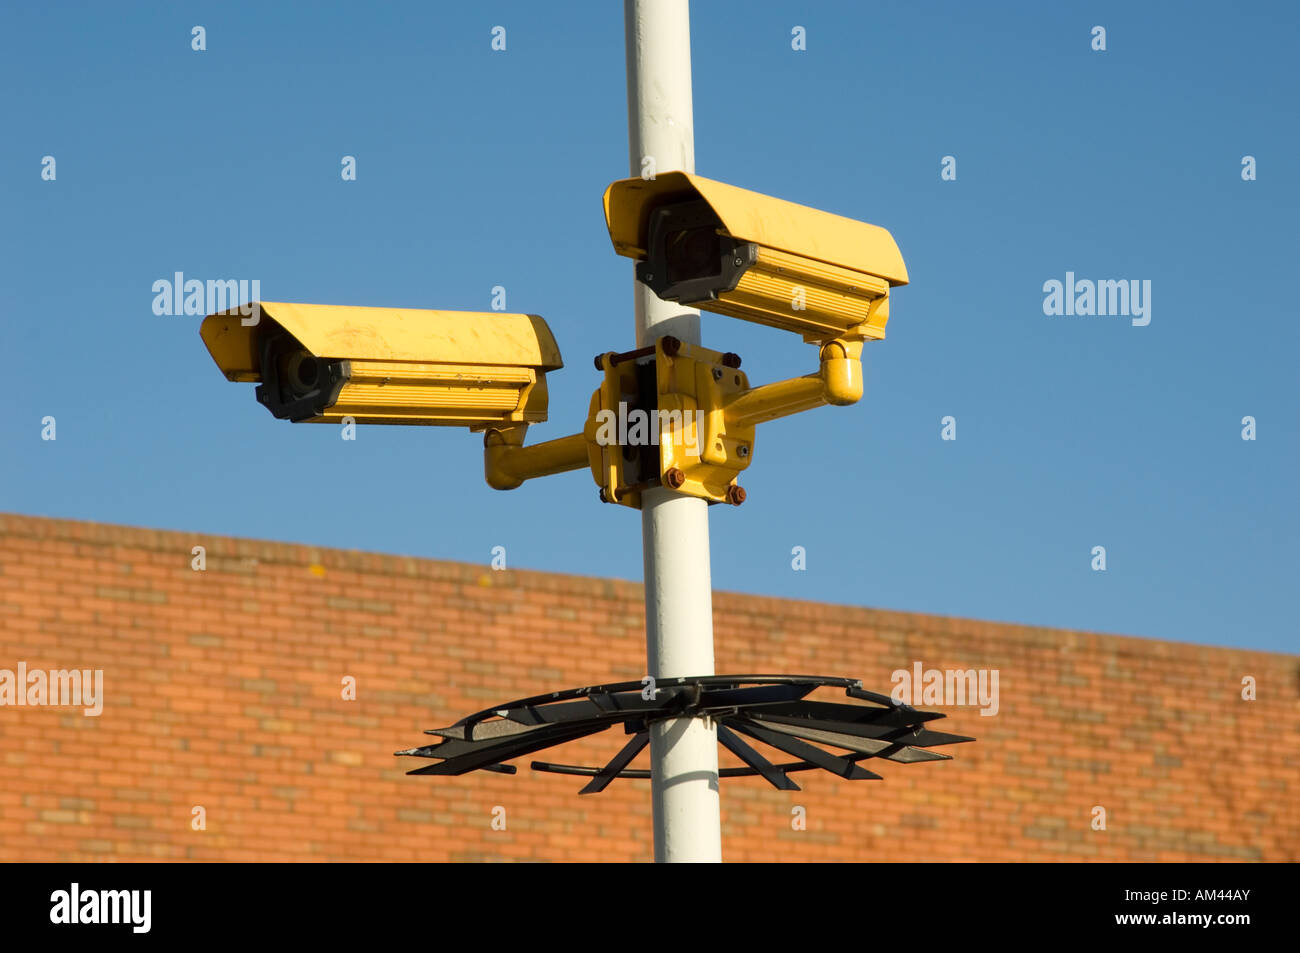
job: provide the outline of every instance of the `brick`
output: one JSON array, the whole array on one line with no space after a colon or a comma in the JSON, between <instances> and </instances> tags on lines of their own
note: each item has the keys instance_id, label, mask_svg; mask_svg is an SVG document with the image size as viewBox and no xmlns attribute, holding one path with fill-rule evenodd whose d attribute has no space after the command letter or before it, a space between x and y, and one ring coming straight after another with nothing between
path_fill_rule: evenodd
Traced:
<instances>
[{"instance_id":1,"label":"brick","mask_svg":"<svg viewBox=\"0 0 1300 953\"><path fill-rule=\"evenodd\" d=\"M577 797L580 779L545 775L517 776L406 777L420 763L390 752L432 740L420 732L491 704L549 689L641 677L644 665L642 592L637 584L310 547L0 514L0 659L26 659L31 666L104 668L107 707L98 720L53 710L4 709L0 735L0 861L645 860L651 855L649 783L620 781L593 799ZM1084 860L1124 861L1300 860L1296 657L718 592L714 599L718 671L808 671L854 674L880 691L894 668L999 668L1002 712L988 719L971 708L945 708L944 729L976 736L944 764L874 765L885 781L856 785L825 775L801 774L799 794L773 791L754 778L723 782L724 856L734 860ZM608 733L557 749L557 760L600 764L621 741ZM1217 790L1203 782L1203 741L1209 735L1234 739L1214 753ZM1244 704L1233 686L1242 672L1258 678L1260 699ZM207 546L207 572L189 570L191 547ZM808 831L789 828L794 804L808 807ZM340 678L358 678L357 701L340 700ZM1090 830L1092 806L1106 806L1108 831ZM190 807L206 807L208 830L192 831ZM489 828L494 806L507 808L508 831Z\"/></svg>"}]
</instances>

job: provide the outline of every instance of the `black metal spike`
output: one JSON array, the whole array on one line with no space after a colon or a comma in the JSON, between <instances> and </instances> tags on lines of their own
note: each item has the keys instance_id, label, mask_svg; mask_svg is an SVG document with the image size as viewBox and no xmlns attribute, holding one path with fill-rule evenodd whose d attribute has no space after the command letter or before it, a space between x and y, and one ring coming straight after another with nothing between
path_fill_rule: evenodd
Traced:
<instances>
[{"instance_id":1,"label":"black metal spike","mask_svg":"<svg viewBox=\"0 0 1300 953\"><path fill-rule=\"evenodd\" d=\"M802 790L799 786L784 773L739 737L724 724L718 723L717 730L719 741L779 790Z\"/></svg>"},{"instance_id":2,"label":"black metal spike","mask_svg":"<svg viewBox=\"0 0 1300 953\"><path fill-rule=\"evenodd\" d=\"M649 738L648 730L638 733L631 738L613 759L596 773L591 781L579 792L580 794L599 793L620 774L623 770L641 751L648 744Z\"/></svg>"},{"instance_id":3,"label":"black metal spike","mask_svg":"<svg viewBox=\"0 0 1300 953\"><path fill-rule=\"evenodd\" d=\"M736 718L728 720L728 724L738 730L785 752L849 780L881 780L882 776L866 769L847 759L834 755L791 736L786 736L750 720Z\"/></svg>"}]
</instances>

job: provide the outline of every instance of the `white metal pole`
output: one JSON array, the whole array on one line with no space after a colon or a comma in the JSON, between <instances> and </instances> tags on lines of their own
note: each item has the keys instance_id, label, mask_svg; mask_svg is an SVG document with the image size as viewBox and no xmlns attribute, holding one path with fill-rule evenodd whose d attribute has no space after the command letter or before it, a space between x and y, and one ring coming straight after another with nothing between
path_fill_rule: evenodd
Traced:
<instances>
[{"instance_id":1,"label":"white metal pole","mask_svg":"<svg viewBox=\"0 0 1300 953\"><path fill-rule=\"evenodd\" d=\"M714 674L710 563L707 503L658 488L642 492L642 520L648 672L658 678ZM625 18L631 171L636 176L694 170L693 121L688 0L625 0ZM721 862L721 846L716 727L699 719L685 718L656 723L649 730L656 862ZM644 346L669 333L687 343L700 343L699 312L660 300L649 288L635 282L636 345Z\"/></svg>"}]
</instances>

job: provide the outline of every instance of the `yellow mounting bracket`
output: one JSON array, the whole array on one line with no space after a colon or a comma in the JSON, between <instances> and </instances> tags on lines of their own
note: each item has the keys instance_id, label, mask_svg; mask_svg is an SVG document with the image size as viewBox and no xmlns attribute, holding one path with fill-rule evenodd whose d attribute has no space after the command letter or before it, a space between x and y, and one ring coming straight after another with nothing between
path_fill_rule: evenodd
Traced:
<instances>
[{"instance_id":1,"label":"yellow mounting bracket","mask_svg":"<svg viewBox=\"0 0 1300 953\"><path fill-rule=\"evenodd\" d=\"M663 337L652 346L623 354L605 353L596 359L605 376L601 388L593 393L586 430L591 469L604 501L640 508L642 490L659 485L713 502L742 503L745 494L735 482L738 473L748 466L754 438L754 426L728 426L722 418L725 402L748 389L747 377L739 371L740 357ZM654 355L654 364L638 364L635 359Z\"/></svg>"},{"instance_id":2,"label":"yellow mounting bracket","mask_svg":"<svg viewBox=\"0 0 1300 953\"><path fill-rule=\"evenodd\" d=\"M844 405L856 402L863 393L861 362L863 338L854 334L822 343L818 373L751 388L736 354L719 352L668 337L660 338L654 346L623 354L605 353L596 360L606 379L592 397L584 436L588 445L589 463L603 500L639 508L641 490L657 485L712 502L740 505L747 495L736 479L752 463L757 424L826 404ZM635 363L635 359L654 355L654 365Z\"/></svg>"},{"instance_id":3,"label":"yellow mounting bracket","mask_svg":"<svg viewBox=\"0 0 1300 953\"><path fill-rule=\"evenodd\" d=\"M527 447L523 446L527 423L488 427L485 436L485 469L487 482L496 489L512 489L533 478L589 466L603 501L640 509L642 491L660 486L714 503L742 504L747 495L736 479L752 463L757 424L826 404L851 405L862 397L861 336L854 334L821 343L817 373L751 388L737 356L663 336L650 346L623 353L607 352L595 358L604 378L591 398L583 432Z\"/></svg>"}]
</instances>

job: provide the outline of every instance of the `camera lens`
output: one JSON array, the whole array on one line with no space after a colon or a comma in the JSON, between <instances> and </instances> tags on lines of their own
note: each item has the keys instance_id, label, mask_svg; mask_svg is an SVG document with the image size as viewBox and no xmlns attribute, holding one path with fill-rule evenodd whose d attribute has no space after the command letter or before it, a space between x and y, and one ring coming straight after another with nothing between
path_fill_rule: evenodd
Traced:
<instances>
[{"instance_id":1,"label":"camera lens","mask_svg":"<svg viewBox=\"0 0 1300 953\"><path fill-rule=\"evenodd\" d=\"M669 234L666 240L666 261L668 269L668 278L671 283L720 274L720 258L718 236L713 228L702 227L677 231Z\"/></svg>"},{"instance_id":2,"label":"camera lens","mask_svg":"<svg viewBox=\"0 0 1300 953\"><path fill-rule=\"evenodd\" d=\"M314 358L308 357L303 360L298 364L297 371L298 382L303 386L308 388L316 386L318 371L317 363Z\"/></svg>"},{"instance_id":3,"label":"camera lens","mask_svg":"<svg viewBox=\"0 0 1300 953\"><path fill-rule=\"evenodd\" d=\"M291 390L299 394L307 394L319 386L320 369L318 360L308 352L301 351L291 357L288 364L287 373L288 382Z\"/></svg>"}]
</instances>

